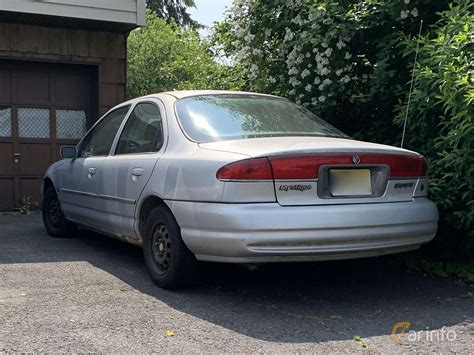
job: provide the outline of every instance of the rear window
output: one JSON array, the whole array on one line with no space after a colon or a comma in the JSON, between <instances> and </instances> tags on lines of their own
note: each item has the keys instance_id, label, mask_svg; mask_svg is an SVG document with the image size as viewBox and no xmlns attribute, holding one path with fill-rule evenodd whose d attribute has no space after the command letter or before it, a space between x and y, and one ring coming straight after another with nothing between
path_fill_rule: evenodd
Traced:
<instances>
[{"instance_id":1,"label":"rear window","mask_svg":"<svg viewBox=\"0 0 474 355\"><path fill-rule=\"evenodd\" d=\"M176 104L177 116L184 131L191 140L201 143L228 140L265 137L300 136L335 137L348 138L348 136L338 130L305 108L284 99L260 96L256 95L221 94L217 95L206 95L189 97L178 100Z\"/></svg>"}]
</instances>

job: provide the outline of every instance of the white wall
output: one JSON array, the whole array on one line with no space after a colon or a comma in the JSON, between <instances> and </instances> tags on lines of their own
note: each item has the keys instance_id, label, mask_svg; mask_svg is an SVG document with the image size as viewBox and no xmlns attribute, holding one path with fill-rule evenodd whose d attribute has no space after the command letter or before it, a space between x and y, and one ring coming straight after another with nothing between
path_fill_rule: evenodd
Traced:
<instances>
[{"instance_id":1,"label":"white wall","mask_svg":"<svg viewBox=\"0 0 474 355\"><path fill-rule=\"evenodd\" d=\"M27 13L57 16L96 20L116 22L130 24L145 25L145 0L0 0L0 10Z\"/></svg>"}]
</instances>

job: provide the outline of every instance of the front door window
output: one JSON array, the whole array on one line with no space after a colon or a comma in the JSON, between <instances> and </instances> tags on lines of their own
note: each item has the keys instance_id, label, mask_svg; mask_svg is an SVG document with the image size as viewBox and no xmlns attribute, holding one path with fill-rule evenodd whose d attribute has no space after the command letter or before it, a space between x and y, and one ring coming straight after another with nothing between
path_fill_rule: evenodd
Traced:
<instances>
[{"instance_id":1,"label":"front door window","mask_svg":"<svg viewBox=\"0 0 474 355\"><path fill-rule=\"evenodd\" d=\"M115 137L120 126L127 114L130 106L126 106L113 111L99 121L83 140L80 145L78 157L104 156L108 155Z\"/></svg>"}]
</instances>

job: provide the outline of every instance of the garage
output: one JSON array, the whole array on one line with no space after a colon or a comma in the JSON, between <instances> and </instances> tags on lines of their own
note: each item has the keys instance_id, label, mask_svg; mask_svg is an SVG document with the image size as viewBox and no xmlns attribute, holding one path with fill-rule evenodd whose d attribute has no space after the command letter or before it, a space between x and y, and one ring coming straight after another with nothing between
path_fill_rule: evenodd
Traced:
<instances>
[{"instance_id":1,"label":"garage","mask_svg":"<svg viewBox=\"0 0 474 355\"><path fill-rule=\"evenodd\" d=\"M27 205L34 207L40 204L40 189L42 177L48 166L59 159L59 148L64 145L74 145L86 131L98 118L112 107L125 100L126 84L126 49L128 32L144 24L145 12L145 0L99 0L92 2L88 0L43 2L30 0L0 3L0 211L7 211Z\"/></svg>"},{"instance_id":2,"label":"garage","mask_svg":"<svg viewBox=\"0 0 474 355\"><path fill-rule=\"evenodd\" d=\"M92 85L93 69L85 66L50 65L34 63L0 61L0 178L2 188L0 190L0 209L5 210L20 207L21 204L36 204L39 200L39 194L42 176L49 165L59 159L58 152L61 145L76 144L91 122L93 96L95 91Z\"/></svg>"}]
</instances>

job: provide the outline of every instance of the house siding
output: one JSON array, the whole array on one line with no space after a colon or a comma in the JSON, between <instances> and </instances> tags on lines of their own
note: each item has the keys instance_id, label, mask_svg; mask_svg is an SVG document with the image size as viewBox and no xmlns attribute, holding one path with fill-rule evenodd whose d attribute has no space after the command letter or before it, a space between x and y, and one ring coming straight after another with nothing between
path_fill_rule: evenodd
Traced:
<instances>
[{"instance_id":1,"label":"house siding","mask_svg":"<svg viewBox=\"0 0 474 355\"><path fill-rule=\"evenodd\" d=\"M124 23L135 25L145 25L145 0L3 0L0 8L4 11L52 16L66 17L83 19Z\"/></svg>"}]
</instances>

